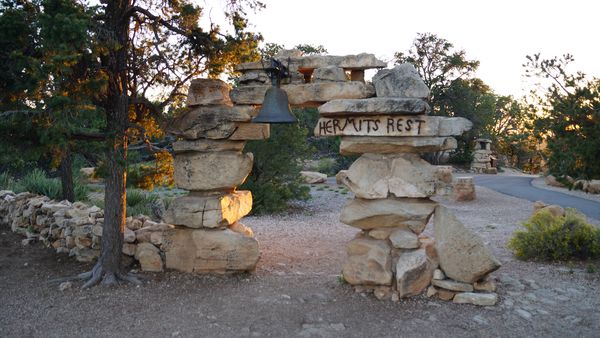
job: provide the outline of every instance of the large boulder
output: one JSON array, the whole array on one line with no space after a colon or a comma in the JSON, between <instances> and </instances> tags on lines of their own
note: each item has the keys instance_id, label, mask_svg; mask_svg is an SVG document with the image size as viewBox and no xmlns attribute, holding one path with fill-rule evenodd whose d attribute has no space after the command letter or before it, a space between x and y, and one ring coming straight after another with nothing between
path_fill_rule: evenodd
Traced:
<instances>
[{"instance_id":1,"label":"large boulder","mask_svg":"<svg viewBox=\"0 0 600 338\"><path fill-rule=\"evenodd\" d=\"M428 257L424 249L406 251L401 253L396 264L396 282L398 294L401 298L420 294L428 287L433 277L433 273L437 266Z\"/></svg>"},{"instance_id":2,"label":"large boulder","mask_svg":"<svg viewBox=\"0 0 600 338\"><path fill-rule=\"evenodd\" d=\"M586 189L585 191L592 194L600 194L600 180L591 180L587 182Z\"/></svg>"},{"instance_id":3,"label":"large boulder","mask_svg":"<svg viewBox=\"0 0 600 338\"><path fill-rule=\"evenodd\" d=\"M221 80L215 79L195 79L191 81L188 93L187 104L190 107L202 105L232 105L229 95L229 86Z\"/></svg>"},{"instance_id":4,"label":"large boulder","mask_svg":"<svg viewBox=\"0 0 600 338\"><path fill-rule=\"evenodd\" d=\"M258 243L254 238L228 229L222 230L212 230L177 228L165 233L165 243L163 247L166 258L166 268L187 272L212 273L241 272L254 270L259 257Z\"/></svg>"},{"instance_id":5,"label":"large boulder","mask_svg":"<svg viewBox=\"0 0 600 338\"><path fill-rule=\"evenodd\" d=\"M174 159L174 176L175 184L180 188L190 190L230 190L243 183L250 172L253 164L253 155L250 153L243 154L236 152L211 152L207 153L186 153L178 154Z\"/></svg>"},{"instance_id":6,"label":"large boulder","mask_svg":"<svg viewBox=\"0 0 600 338\"><path fill-rule=\"evenodd\" d=\"M502 265L490 252L485 246L482 239L477 235L466 229L464 225L447 209L442 206L437 206L435 210L434 223L434 230L435 244L438 254L441 268L448 277L455 280L467 283L473 283L481 279L488 274L498 269Z\"/></svg>"},{"instance_id":7,"label":"large boulder","mask_svg":"<svg viewBox=\"0 0 600 338\"><path fill-rule=\"evenodd\" d=\"M342 273L344 278L349 284L356 285L391 285L392 281L392 268L391 249L387 241L383 240L378 240L362 237L358 237L349 242L346 248L348 257L343 267Z\"/></svg>"},{"instance_id":8,"label":"large boulder","mask_svg":"<svg viewBox=\"0 0 600 338\"><path fill-rule=\"evenodd\" d=\"M553 175L547 175L544 180L547 185L555 187L565 187L565 185L557 180L557 178Z\"/></svg>"},{"instance_id":9,"label":"large boulder","mask_svg":"<svg viewBox=\"0 0 600 338\"><path fill-rule=\"evenodd\" d=\"M351 226L366 230L369 229L395 227L401 227L408 228L417 234L423 231L437 204L428 199L399 198L401 199L392 198L371 200L356 198L350 201L343 207L340 217L340 221Z\"/></svg>"},{"instance_id":10,"label":"large boulder","mask_svg":"<svg viewBox=\"0 0 600 338\"><path fill-rule=\"evenodd\" d=\"M412 136L406 137L374 137L342 136L340 146L340 153L343 155L358 155L366 153L392 154L401 153L417 153L442 151L455 149L457 145L456 139L452 137L416 137Z\"/></svg>"},{"instance_id":11,"label":"large boulder","mask_svg":"<svg viewBox=\"0 0 600 338\"><path fill-rule=\"evenodd\" d=\"M171 202L164 215L164 220L166 223L194 228L210 228L225 227L235 223L250 212L252 208L252 196L250 191L236 191L228 194L207 196L199 196L191 195L177 198Z\"/></svg>"},{"instance_id":12,"label":"large boulder","mask_svg":"<svg viewBox=\"0 0 600 338\"><path fill-rule=\"evenodd\" d=\"M431 109L427 102L421 99L409 98L377 97L363 99L339 99L330 101L322 105L318 108L320 115L324 116L370 115L390 114L415 115L429 114Z\"/></svg>"},{"instance_id":13,"label":"large boulder","mask_svg":"<svg viewBox=\"0 0 600 338\"><path fill-rule=\"evenodd\" d=\"M364 154L351 165L343 182L358 198L373 199L383 199L389 196L402 197L428 197L435 194L436 180L435 167L420 158L418 154L387 155L383 154Z\"/></svg>"},{"instance_id":14,"label":"large boulder","mask_svg":"<svg viewBox=\"0 0 600 338\"><path fill-rule=\"evenodd\" d=\"M373 83L375 87L377 97L394 97L417 98L428 99L430 92L429 88L425 84L412 64L404 63L393 68L380 70L373 78Z\"/></svg>"}]
</instances>

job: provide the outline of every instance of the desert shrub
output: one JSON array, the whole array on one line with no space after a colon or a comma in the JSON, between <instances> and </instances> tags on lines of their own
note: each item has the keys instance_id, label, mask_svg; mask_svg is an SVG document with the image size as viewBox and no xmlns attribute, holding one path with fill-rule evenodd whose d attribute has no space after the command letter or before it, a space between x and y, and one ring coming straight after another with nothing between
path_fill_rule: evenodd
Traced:
<instances>
[{"instance_id":1,"label":"desert shrub","mask_svg":"<svg viewBox=\"0 0 600 338\"><path fill-rule=\"evenodd\" d=\"M12 177L8 172L4 172L0 173L0 190L10 190L14 192L18 192L22 191L22 186L20 186L19 182Z\"/></svg>"},{"instance_id":2,"label":"desert shrub","mask_svg":"<svg viewBox=\"0 0 600 338\"><path fill-rule=\"evenodd\" d=\"M268 140L254 141L249 141L244 150L254 154L254 165L250 175L240 189L250 190L253 195L253 213L273 213L285 210L290 200L305 200L309 198L309 188L304 185L299 173L301 169L301 164L311 155L310 148L306 141L307 129L297 124L290 125L271 125L271 136Z\"/></svg>"},{"instance_id":3,"label":"desert shrub","mask_svg":"<svg viewBox=\"0 0 600 338\"><path fill-rule=\"evenodd\" d=\"M592 259L600 257L600 230L587 222L584 216L574 209L567 209L565 216L554 216L547 210L540 210L523 223L525 230L517 230L507 245L518 258L559 261L564 261L572 259Z\"/></svg>"},{"instance_id":4,"label":"desert shrub","mask_svg":"<svg viewBox=\"0 0 600 338\"><path fill-rule=\"evenodd\" d=\"M36 168L29 172L19 181L25 191L29 191L29 192L47 196L52 199L60 200L62 196L62 190L60 180L55 178L48 178L43 170Z\"/></svg>"},{"instance_id":5,"label":"desert shrub","mask_svg":"<svg viewBox=\"0 0 600 338\"><path fill-rule=\"evenodd\" d=\"M145 191L137 189L127 189L127 198L126 202L127 212L127 216L135 216L140 215L155 216L157 208L160 202L160 198L158 195L145 192Z\"/></svg>"}]
</instances>

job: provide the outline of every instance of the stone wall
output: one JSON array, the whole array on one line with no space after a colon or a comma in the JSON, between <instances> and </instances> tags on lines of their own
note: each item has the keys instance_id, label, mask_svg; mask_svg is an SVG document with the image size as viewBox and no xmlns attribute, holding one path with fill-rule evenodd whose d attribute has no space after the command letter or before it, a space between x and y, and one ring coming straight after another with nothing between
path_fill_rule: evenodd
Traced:
<instances>
[{"instance_id":1,"label":"stone wall","mask_svg":"<svg viewBox=\"0 0 600 338\"><path fill-rule=\"evenodd\" d=\"M27 192L16 194L10 191L0 191L0 225L10 226L12 231L24 236L23 245L27 245L33 241L40 241L55 249L57 253L68 254L81 262L93 262L100 256L100 246L101 242L104 211L96 206L91 206L80 202L56 201L44 196L33 194ZM124 234L123 257L124 265L129 265L135 260L139 261L142 271L163 271L164 265L164 256L165 232L172 229L172 225L153 221L145 216L139 216L126 218L126 228Z\"/></svg>"}]
</instances>

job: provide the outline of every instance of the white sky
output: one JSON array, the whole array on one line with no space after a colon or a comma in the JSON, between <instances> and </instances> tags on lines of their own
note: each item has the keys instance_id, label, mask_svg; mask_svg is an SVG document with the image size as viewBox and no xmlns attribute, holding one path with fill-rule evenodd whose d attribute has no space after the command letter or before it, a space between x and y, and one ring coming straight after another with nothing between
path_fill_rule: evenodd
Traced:
<instances>
[{"instance_id":1,"label":"white sky","mask_svg":"<svg viewBox=\"0 0 600 338\"><path fill-rule=\"evenodd\" d=\"M479 60L481 64L477 74L499 94L521 96L529 90L529 83L522 75L525 56L539 52L547 58L568 53L573 54L576 60L570 70L575 71L579 70L600 78L600 1L596 0L524 0L480 1L456 0L401 1L367 0L262 0L268 7L256 13L249 13L249 21L253 25L252 30L262 33L265 41L283 44L290 48L300 43L324 46L331 55L357 54L363 52L372 53L384 61L390 61L395 51L407 51L418 32L430 32L448 40L457 48L466 50L468 58Z\"/></svg>"}]
</instances>

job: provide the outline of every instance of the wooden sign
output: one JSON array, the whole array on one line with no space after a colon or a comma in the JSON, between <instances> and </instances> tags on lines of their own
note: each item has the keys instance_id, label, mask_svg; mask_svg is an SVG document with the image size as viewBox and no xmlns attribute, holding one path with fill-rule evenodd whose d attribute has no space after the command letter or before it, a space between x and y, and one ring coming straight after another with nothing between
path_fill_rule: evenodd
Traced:
<instances>
[{"instance_id":1,"label":"wooden sign","mask_svg":"<svg viewBox=\"0 0 600 338\"><path fill-rule=\"evenodd\" d=\"M472 123L464 118L452 118L436 116L420 115L403 116L393 115L382 115L378 116L357 116L335 117L324 117L320 118L314 131L315 136L397 136L446 136L459 135L471 128Z\"/></svg>"}]
</instances>

